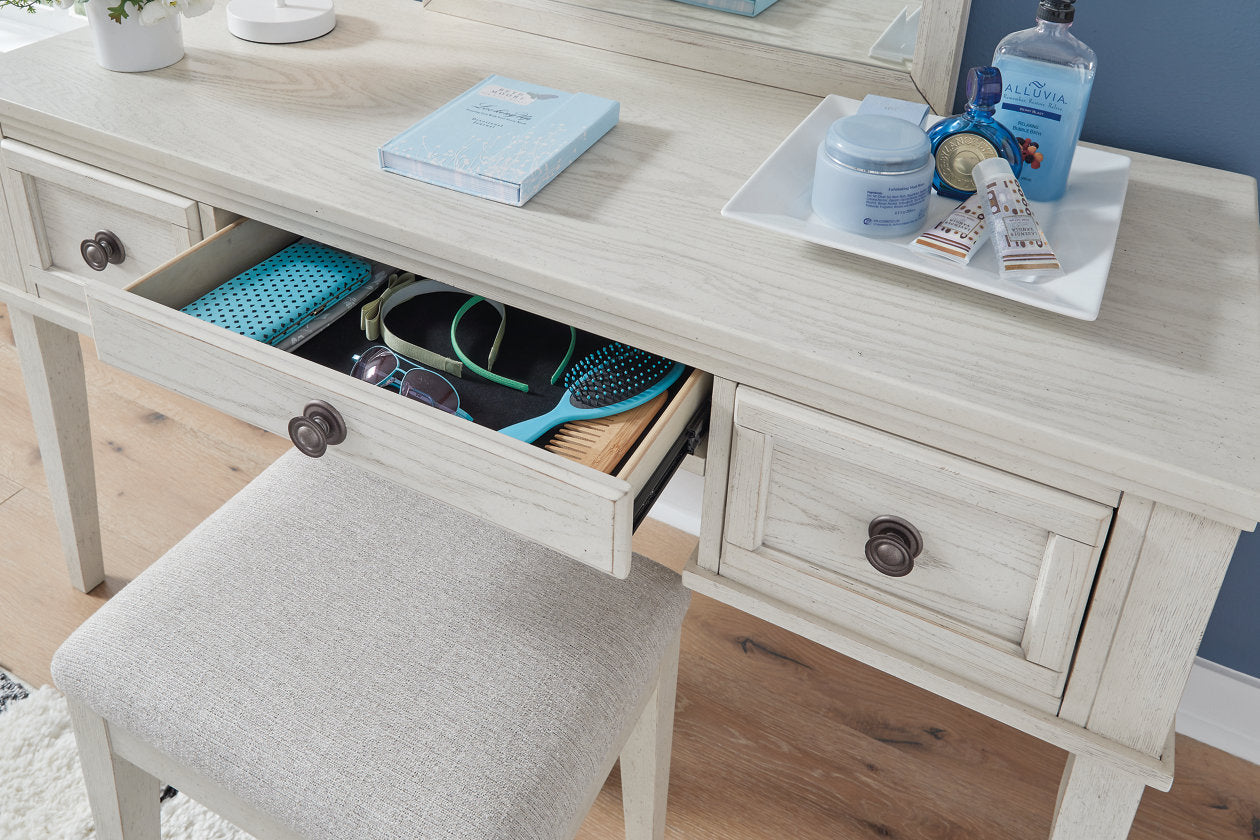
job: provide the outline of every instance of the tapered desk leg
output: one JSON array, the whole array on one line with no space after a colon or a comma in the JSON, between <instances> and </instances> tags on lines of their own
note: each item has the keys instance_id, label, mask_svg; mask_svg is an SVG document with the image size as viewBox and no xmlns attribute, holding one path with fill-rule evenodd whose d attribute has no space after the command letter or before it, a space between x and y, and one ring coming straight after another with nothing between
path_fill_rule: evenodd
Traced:
<instances>
[{"instance_id":1,"label":"tapered desk leg","mask_svg":"<svg viewBox=\"0 0 1260 840\"><path fill-rule=\"evenodd\" d=\"M81 591L87 592L105 580L84 369L78 333L13 307L8 308L53 507L72 584Z\"/></svg>"},{"instance_id":2,"label":"tapered desk leg","mask_svg":"<svg viewBox=\"0 0 1260 840\"><path fill-rule=\"evenodd\" d=\"M1145 788L1143 782L1117 770L1114 766L1072 754L1068 759L1059 790L1050 840L1123 840L1127 838Z\"/></svg>"},{"instance_id":3,"label":"tapered desk leg","mask_svg":"<svg viewBox=\"0 0 1260 840\"><path fill-rule=\"evenodd\" d=\"M1160 760L1171 776L1175 755L1175 715L1199 646L1238 539L1237 528L1126 492L1118 508L1059 716L1102 737ZM1105 760L1074 755L1067 762L1056 808L1052 840L1124 840L1144 791L1144 781Z\"/></svg>"}]
</instances>

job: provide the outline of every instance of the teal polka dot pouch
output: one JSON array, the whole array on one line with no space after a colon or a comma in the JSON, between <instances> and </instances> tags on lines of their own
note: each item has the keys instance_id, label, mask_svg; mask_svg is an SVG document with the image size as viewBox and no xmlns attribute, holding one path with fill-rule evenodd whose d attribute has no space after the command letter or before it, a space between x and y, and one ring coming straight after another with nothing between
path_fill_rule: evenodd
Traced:
<instances>
[{"instance_id":1,"label":"teal polka dot pouch","mask_svg":"<svg viewBox=\"0 0 1260 840\"><path fill-rule=\"evenodd\" d=\"M279 342L371 278L371 265L367 261L315 242L300 241L228 281L180 310L198 318L268 344Z\"/></svg>"}]
</instances>

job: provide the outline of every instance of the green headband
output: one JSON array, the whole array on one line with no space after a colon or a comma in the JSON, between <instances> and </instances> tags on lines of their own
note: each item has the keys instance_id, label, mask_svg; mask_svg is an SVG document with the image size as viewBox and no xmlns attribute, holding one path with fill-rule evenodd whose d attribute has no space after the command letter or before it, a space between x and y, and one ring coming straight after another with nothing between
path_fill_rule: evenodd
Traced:
<instances>
[{"instance_id":1,"label":"green headband","mask_svg":"<svg viewBox=\"0 0 1260 840\"><path fill-rule=\"evenodd\" d=\"M528 386L523 383L503 377L477 365L464 354L458 343L456 335L457 327L466 313L479 303L485 302L499 309L502 305L479 296L473 296L459 309L452 321L450 338L453 349L464 365L475 373L495 383L524 392L528 392ZM559 380L573 353L576 341L576 329L570 326L570 339L567 351L549 381L554 385ZM492 351L491 363L497 351L497 338L495 347ZM503 328L501 320L500 334Z\"/></svg>"}]
</instances>

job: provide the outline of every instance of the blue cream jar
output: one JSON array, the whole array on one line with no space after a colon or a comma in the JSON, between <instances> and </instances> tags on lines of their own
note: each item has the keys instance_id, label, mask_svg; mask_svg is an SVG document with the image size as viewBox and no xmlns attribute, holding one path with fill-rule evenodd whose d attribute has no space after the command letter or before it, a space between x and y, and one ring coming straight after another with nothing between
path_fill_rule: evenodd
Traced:
<instances>
[{"instance_id":1,"label":"blue cream jar","mask_svg":"<svg viewBox=\"0 0 1260 840\"><path fill-rule=\"evenodd\" d=\"M860 114L841 118L833 123L818 148L812 197L812 209L826 223L842 230L873 237L891 237L918 233L925 219L934 169L927 134L919 127L905 120L889 116Z\"/></svg>"}]
</instances>

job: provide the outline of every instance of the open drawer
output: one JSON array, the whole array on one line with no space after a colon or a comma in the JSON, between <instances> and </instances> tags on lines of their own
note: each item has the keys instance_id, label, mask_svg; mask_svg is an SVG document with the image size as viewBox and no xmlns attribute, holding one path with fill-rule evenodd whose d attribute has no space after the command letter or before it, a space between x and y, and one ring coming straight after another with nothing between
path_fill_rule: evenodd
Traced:
<instances>
[{"instance_id":1,"label":"open drawer","mask_svg":"<svg viewBox=\"0 0 1260 840\"><path fill-rule=\"evenodd\" d=\"M203 294L297 240L297 236L251 220L241 220L121 290L94 284L89 289L89 311L99 355L104 361L279 435L287 435L290 421L317 399L334 407L344 420L346 439L328 450L329 457L346 457L384 477L416 489L620 578L629 573L636 495L644 490L708 398L711 376L696 371L685 379L616 475L608 475L333 370L177 311ZM407 527L402 523L380 523L382 527Z\"/></svg>"}]
</instances>

